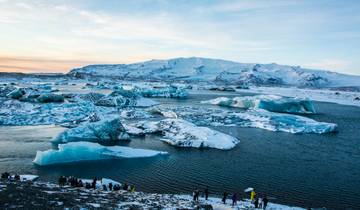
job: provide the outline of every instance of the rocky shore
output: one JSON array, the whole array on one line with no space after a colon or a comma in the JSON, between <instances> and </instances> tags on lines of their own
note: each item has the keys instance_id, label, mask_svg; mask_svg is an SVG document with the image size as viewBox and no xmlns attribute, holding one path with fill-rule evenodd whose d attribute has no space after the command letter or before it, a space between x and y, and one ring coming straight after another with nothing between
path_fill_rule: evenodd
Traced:
<instances>
[{"instance_id":1,"label":"rocky shore","mask_svg":"<svg viewBox=\"0 0 360 210\"><path fill-rule=\"evenodd\" d=\"M36 181L16 181L0 180L0 209L245 209L254 209L253 205L247 200L242 200L238 202L236 206L230 206L230 198L225 205L221 203L220 198L211 198L207 201L202 197L199 202L193 202L191 196L187 195L160 194L137 192L131 192L122 190L116 191L106 191L98 189L75 188L67 185L63 186L46 182ZM292 207L270 203L267 209L290 209L299 210L302 208Z\"/></svg>"}]
</instances>

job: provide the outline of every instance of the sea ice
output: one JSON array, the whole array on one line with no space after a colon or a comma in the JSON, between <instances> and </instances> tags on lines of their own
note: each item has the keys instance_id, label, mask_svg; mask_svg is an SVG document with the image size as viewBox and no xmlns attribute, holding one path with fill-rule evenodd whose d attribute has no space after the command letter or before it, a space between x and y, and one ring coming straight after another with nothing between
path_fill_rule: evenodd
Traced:
<instances>
[{"instance_id":1,"label":"sea ice","mask_svg":"<svg viewBox=\"0 0 360 210\"><path fill-rule=\"evenodd\" d=\"M61 143L77 141L103 142L125 140L129 139L129 136L125 130L119 118L115 118L110 120L103 120L95 122L90 123L86 123L77 127L69 129L61 133L53 139L53 142L61 142Z\"/></svg>"},{"instance_id":2,"label":"sea ice","mask_svg":"<svg viewBox=\"0 0 360 210\"><path fill-rule=\"evenodd\" d=\"M37 151L36 156L32 163L34 163L41 166L57 164L66 163L85 161L96 160L110 159L133 158L142 158L151 157L159 155L164 155L169 153L165 152L152 150L140 149L136 149L128 147L118 146L103 146L96 143L84 142L72 142L65 144L58 144L59 150L54 150L52 149L44 151Z\"/></svg>"},{"instance_id":3,"label":"sea ice","mask_svg":"<svg viewBox=\"0 0 360 210\"><path fill-rule=\"evenodd\" d=\"M311 100L305 99L285 97L274 95L257 95L255 96L249 96L229 98L225 97L221 97L206 101L202 101L202 103L211 104L222 106L243 108L247 109L252 108L258 108L263 109L274 112L293 113L299 113L304 114L315 113L315 109L313 104Z\"/></svg>"},{"instance_id":4,"label":"sea ice","mask_svg":"<svg viewBox=\"0 0 360 210\"><path fill-rule=\"evenodd\" d=\"M212 129L205 127L199 127L194 124L181 119L167 119L159 121L153 122L147 121L141 122L137 124L138 128L143 128L145 133L163 133L164 138L161 140L175 146L182 147L209 148L213 148L225 150L232 149L235 145L239 143L239 140L234 137Z\"/></svg>"}]
</instances>

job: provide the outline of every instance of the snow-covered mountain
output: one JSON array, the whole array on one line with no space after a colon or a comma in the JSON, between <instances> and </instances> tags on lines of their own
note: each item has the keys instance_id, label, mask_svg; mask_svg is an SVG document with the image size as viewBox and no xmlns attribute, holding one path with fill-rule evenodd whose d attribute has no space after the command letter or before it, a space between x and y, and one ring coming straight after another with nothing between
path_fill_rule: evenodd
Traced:
<instances>
[{"instance_id":1,"label":"snow-covered mountain","mask_svg":"<svg viewBox=\"0 0 360 210\"><path fill-rule=\"evenodd\" d=\"M307 87L330 87L353 86L360 86L360 76L346 75L328 71L308 69L301 68L300 66L291 66L275 64L276 63L268 64L238 63L224 60L193 57L188 58L178 58L166 60L153 60L130 64L102 65L91 65L71 70L68 75L80 78L101 77L112 77L127 80L159 80L163 81L212 82L225 84L244 85L286 86Z\"/></svg>"}]
</instances>

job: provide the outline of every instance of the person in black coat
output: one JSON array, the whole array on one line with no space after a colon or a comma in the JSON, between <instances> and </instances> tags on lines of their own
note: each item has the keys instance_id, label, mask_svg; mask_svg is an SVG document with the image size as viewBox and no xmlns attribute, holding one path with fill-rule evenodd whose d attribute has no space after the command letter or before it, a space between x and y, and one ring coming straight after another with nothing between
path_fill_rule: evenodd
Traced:
<instances>
[{"instance_id":1,"label":"person in black coat","mask_svg":"<svg viewBox=\"0 0 360 210\"><path fill-rule=\"evenodd\" d=\"M263 209L266 209L268 203L268 199L266 195L263 199Z\"/></svg>"},{"instance_id":2,"label":"person in black coat","mask_svg":"<svg viewBox=\"0 0 360 210\"><path fill-rule=\"evenodd\" d=\"M208 200L209 192L208 187L206 187L205 191L204 189L205 196L205 200Z\"/></svg>"},{"instance_id":3,"label":"person in black coat","mask_svg":"<svg viewBox=\"0 0 360 210\"><path fill-rule=\"evenodd\" d=\"M225 205L226 201L228 194L227 192L224 192L223 196L222 201Z\"/></svg>"},{"instance_id":4,"label":"person in black coat","mask_svg":"<svg viewBox=\"0 0 360 210\"><path fill-rule=\"evenodd\" d=\"M258 208L259 204L259 199L258 196L255 200L254 204L255 208Z\"/></svg>"}]
</instances>

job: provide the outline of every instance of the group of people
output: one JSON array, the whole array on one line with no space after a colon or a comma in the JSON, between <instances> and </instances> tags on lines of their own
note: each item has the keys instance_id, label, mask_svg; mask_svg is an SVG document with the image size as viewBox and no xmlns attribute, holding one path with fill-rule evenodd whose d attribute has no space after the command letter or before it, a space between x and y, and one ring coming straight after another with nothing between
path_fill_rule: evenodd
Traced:
<instances>
[{"instance_id":1,"label":"group of people","mask_svg":"<svg viewBox=\"0 0 360 210\"><path fill-rule=\"evenodd\" d=\"M85 182L81 179L71 176L70 177L60 176L58 180L59 186L63 186L69 184L73 187L84 187L87 189L97 189L97 183L98 179L95 177L90 184L90 182ZM262 197L258 196L253 189L250 193L250 199L253 204L255 208L266 209L268 203L268 199L266 195ZM114 184L111 182L107 185L102 183L102 189L105 191L118 191L122 189L126 191L135 192L135 186L131 186L125 182L122 186L119 184ZM12 177L9 172L5 172L1 174L1 179L12 180L20 180L20 175L16 174ZM195 189L193 193L193 201L199 202L200 192L198 189ZM237 192L233 193L231 198L232 200L232 206L237 205L238 197ZM229 194L226 190L223 194L222 201L225 205L228 198ZM208 200L209 194L209 189L207 186L204 190L204 194L205 200Z\"/></svg>"},{"instance_id":2,"label":"group of people","mask_svg":"<svg viewBox=\"0 0 360 210\"><path fill-rule=\"evenodd\" d=\"M68 178L64 176L60 176L58 180L59 185L62 186L67 185L65 184L70 184L70 186L75 187L84 187L87 189L96 189L97 187L97 183L98 179L95 177L90 184L90 182L83 182L83 180L77 178L72 176L68 177ZM107 184L109 185L103 184L102 185L102 189L105 191L118 191L122 189L123 190L134 192L135 192L135 186L131 186L127 183L125 183L121 188L121 185L119 184L114 184L111 182Z\"/></svg>"},{"instance_id":3,"label":"group of people","mask_svg":"<svg viewBox=\"0 0 360 210\"><path fill-rule=\"evenodd\" d=\"M20 175L18 174L14 174L16 175L12 176L9 174L11 173L5 172L1 174L1 179L12 180L20 181Z\"/></svg>"},{"instance_id":4,"label":"group of people","mask_svg":"<svg viewBox=\"0 0 360 210\"><path fill-rule=\"evenodd\" d=\"M197 189L195 189L193 193L193 201L199 201L200 193L201 192ZM205 200L208 200L209 192L209 190L207 186L204 191L204 194Z\"/></svg>"},{"instance_id":5,"label":"group of people","mask_svg":"<svg viewBox=\"0 0 360 210\"><path fill-rule=\"evenodd\" d=\"M266 195L263 197L258 196L254 190L253 189L250 193L250 198L252 202L253 203L255 208L266 209L268 203L268 199Z\"/></svg>"},{"instance_id":6,"label":"group of people","mask_svg":"<svg viewBox=\"0 0 360 210\"><path fill-rule=\"evenodd\" d=\"M268 203L268 199L266 195L262 197L258 196L254 190L253 189L250 193L250 199L255 208L266 209ZM193 201L199 201L200 193L201 192L197 189L195 189L192 195L193 195ZM238 195L235 191L235 193L233 193L231 198L232 200L232 206L238 205L237 204L238 199ZM228 200L229 193L225 191L223 194L222 200L223 204L226 204L227 198ZM204 191L204 194L205 200L208 200L209 192L209 190L207 186Z\"/></svg>"}]
</instances>

